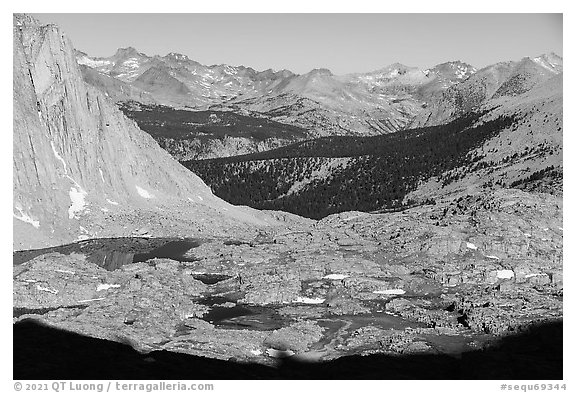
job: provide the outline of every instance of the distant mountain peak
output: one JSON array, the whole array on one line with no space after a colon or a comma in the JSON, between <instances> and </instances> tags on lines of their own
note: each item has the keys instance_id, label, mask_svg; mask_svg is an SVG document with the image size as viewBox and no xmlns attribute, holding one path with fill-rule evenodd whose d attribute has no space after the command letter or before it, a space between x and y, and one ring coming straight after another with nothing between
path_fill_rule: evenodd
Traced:
<instances>
[{"instance_id":1,"label":"distant mountain peak","mask_svg":"<svg viewBox=\"0 0 576 393\"><path fill-rule=\"evenodd\" d=\"M173 60L182 61L188 61L190 60L188 56L186 55L174 52L170 52L164 57L166 58L175 59Z\"/></svg>"},{"instance_id":2,"label":"distant mountain peak","mask_svg":"<svg viewBox=\"0 0 576 393\"><path fill-rule=\"evenodd\" d=\"M405 74L411 70L416 70L416 68L414 67L407 66L403 64L397 62L374 71L366 73L365 75L375 76L379 78L394 78Z\"/></svg>"},{"instance_id":3,"label":"distant mountain peak","mask_svg":"<svg viewBox=\"0 0 576 393\"><path fill-rule=\"evenodd\" d=\"M450 75L454 75L458 79L465 79L471 75L476 73L477 69L471 65L466 63L458 60L441 63L430 69L425 71L432 72L443 74L446 76Z\"/></svg>"},{"instance_id":4,"label":"distant mountain peak","mask_svg":"<svg viewBox=\"0 0 576 393\"><path fill-rule=\"evenodd\" d=\"M453 67L462 67L462 66L475 69L476 68L469 64L459 60L451 60L453 61L449 61L441 63L435 66L436 67L446 66Z\"/></svg>"},{"instance_id":5,"label":"distant mountain peak","mask_svg":"<svg viewBox=\"0 0 576 393\"><path fill-rule=\"evenodd\" d=\"M538 56L538 58L552 59L562 61L563 59L563 57L556 54L556 53L552 51Z\"/></svg>"},{"instance_id":6,"label":"distant mountain peak","mask_svg":"<svg viewBox=\"0 0 576 393\"><path fill-rule=\"evenodd\" d=\"M392 69L403 70L407 70L412 68L414 68L398 62L395 62L382 69Z\"/></svg>"},{"instance_id":7,"label":"distant mountain peak","mask_svg":"<svg viewBox=\"0 0 576 393\"><path fill-rule=\"evenodd\" d=\"M13 22L14 26L33 25L40 25L41 23L40 21L30 15L26 14L17 13L13 14Z\"/></svg>"},{"instance_id":8,"label":"distant mountain peak","mask_svg":"<svg viewBox=\"0 0 576 393\"><path fill-rule=\"evenodd\" d=\"M136 56L143 56L143 54L137 51L135 48L131 47L127 47L125 48L119 48L116 52L114 56L117 57Z\"/></svg>"},{"instance_id":9,"label":"distant mountain peak","mask_svg":"<svg viewBox=\"0 0 576 393\"><path fill-rule=\"evenodd\" d=\"M323 68L315 68L309 72L309 75L320 75L329 76L333 76L333 74L329 69Z\"/></svg>"},{"instance_id":10,"label":"distant mountain peak","mask_svg":"<svg viewBox=\"0 0 576 393\"><path fill-rule=\"evenodd\" d=\"M563 57L559 56L553 52L549 52L549 53L541 55L537 57L531 58L531 60L548 70L553 72L557 74L563 72Z\"/></svg>"}]
</instances>

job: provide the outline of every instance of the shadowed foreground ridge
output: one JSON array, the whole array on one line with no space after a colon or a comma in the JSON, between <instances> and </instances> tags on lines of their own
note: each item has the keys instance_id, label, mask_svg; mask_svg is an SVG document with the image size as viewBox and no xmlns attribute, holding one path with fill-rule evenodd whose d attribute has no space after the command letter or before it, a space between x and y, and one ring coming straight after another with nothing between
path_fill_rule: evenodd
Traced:
<instances>
[{"instance_id":1,"label":"shadowed foreground ridge","mask_svg":"<svg viewBox=\"0 0 576 393\"><path fill-rule=\"evenodd\" d=\"M377 355L344 357L324 363L309 363L285 361L276 368L255 364L226 361L164 351L156 351L146 354L140 354L128 345L89 337L48 327L31 320L25 320L14 325L14 379L248 379L532 379L563 379L562 322L552 322L533 327L525 333L506 337L489 349L464 353L460 358L443 355L420 355L398 356Z\"/></svg>"}]
</instances>

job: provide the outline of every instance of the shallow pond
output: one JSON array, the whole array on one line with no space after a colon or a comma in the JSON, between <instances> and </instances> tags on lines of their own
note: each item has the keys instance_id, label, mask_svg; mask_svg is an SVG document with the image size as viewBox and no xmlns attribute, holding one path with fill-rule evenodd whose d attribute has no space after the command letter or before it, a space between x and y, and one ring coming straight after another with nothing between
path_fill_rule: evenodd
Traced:
<instances>
[{"instance_id":1,"label":"shallow pond","mask_svg":"<svg viewBox=\"0 0 576 393\"><path fill-rule=\"evenodd\" d=\"M202 319L213 324L221 328L261 330L273 330L286 326L290 319L279 315L275 307L271 307L237 304L233 298L220 296L212 296L196 301L199 303L210 307L210 311L203 316Z\"/></svg>"},{"instance_id":2,"label":"shallow pond","mask_svg":"<svg viewBox=\"0 0 576 393\"><path fill-rule=\"evenodd\" d=\"M13 307L13 318L18 318L24 315L32 314L35 315L43 315L49 312L61 309L79 309L79 310L89 307L86 305L72 305L74 306L52 307L40 308L36 308L32 309L23 307Z\"/></svg>"},{"instance_id":3,"label":"shallow pond","mask_svg":"<svg viewBox=\"0 0 576 393\"><path fill-rule=\"evenodd\" d=\"M75 253L86 255L87 260L110 271L115 270L126 264L144 261L155 258L167 258L183 262L190 262L196 260L187 254L190 250L199 246L208 240L192 238L131 238L111 238L91 239L60 246L33 250L18 251L13 253L13 264L17 265L28 261L38 256L53 252L68 255Z\"/></svg>"},{"instance_id":4,"label":"shallow pond","mask_svg":"<svg viewBox=\"0 0 576 393\"><path fill-rule=\"evenodd\" d=\"M201 273L203 274L192 274L193 278L202 282L207 285L212 285L217 284L217 283L228 279L233 277L229 275L219 274Z\"/></svg>"}]
</instances>

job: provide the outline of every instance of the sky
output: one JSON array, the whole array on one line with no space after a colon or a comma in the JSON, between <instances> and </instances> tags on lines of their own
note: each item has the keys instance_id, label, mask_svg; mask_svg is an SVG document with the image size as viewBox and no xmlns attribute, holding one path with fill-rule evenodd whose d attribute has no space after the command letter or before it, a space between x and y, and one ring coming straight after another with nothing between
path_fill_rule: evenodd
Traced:
<instances>
[{"instance_id":1,"label":"sky","mask_svg":"<svg viewBox=\"0 0 576 393\"><path fill-rule=\"evenodd\" d=\"M59 24L71 39L75 48L97 57L113 56L117 48L131 46L148 55L165 55L170 52L182 53L205 65L222 64L249 66L257 70L274 69L287 69L300 74L315 68L328 68L335 74L372 71L396 62L421 68L428 68L445 61L460 60L479 68L498 62L536 56L553 51L562 57L562 14L376 14L132 14L93 14L34 14L41 22Z\"/></svg>"}]
</instances>

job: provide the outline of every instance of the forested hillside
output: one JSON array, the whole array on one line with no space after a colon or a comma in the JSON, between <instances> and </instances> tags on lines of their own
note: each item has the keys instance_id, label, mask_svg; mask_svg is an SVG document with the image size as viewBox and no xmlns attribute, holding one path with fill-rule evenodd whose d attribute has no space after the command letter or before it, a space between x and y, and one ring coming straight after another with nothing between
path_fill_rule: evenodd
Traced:
<instances>
[{"instance_id":1,"label":"forested hillside","mask_svg":"<svg viewBox=\"0 0 576 393\"><path fill-rule=\"evenodd\" d=\"M306 139L310 134L304 129L295 126L283 124L271 120L258 117L240 115L229 111L195 111L159 105L148 105L135 102L119 103L119 107L125 115L136 121L139 127L151 135L158 143L162 147L178 160L184 160L210 158L250 153L272 149Z\"/></svg>"},{"instance_id":2,"label":"forested hillside","mask_svg":"<svg viewBox=\"0 0 576 393\"><path fill-rule=\"evenodd\" d=\"M404 197L416 188L420 182L436 177L445 185L465 175L462 171L445 175L451 169L466 167L466 172L473 172L487 164L479 162L483 156L469 153L506 128L514 130L519 119L513 116L501 116L486 122L478 121L484 113L477 113L443 125L372 137L330 137L297 143L283 148L256 154L220 159L182 162L184 165L199 175L210 186L216 195L234 204L248 205L256 208L282 210L312 218L321 218L333 213L351 210L369 211L402 209L414 203Z\"/></svg>"}]
</instances>

